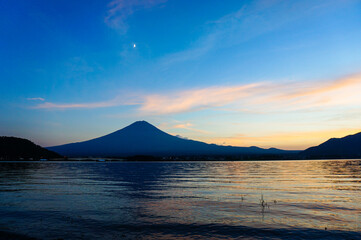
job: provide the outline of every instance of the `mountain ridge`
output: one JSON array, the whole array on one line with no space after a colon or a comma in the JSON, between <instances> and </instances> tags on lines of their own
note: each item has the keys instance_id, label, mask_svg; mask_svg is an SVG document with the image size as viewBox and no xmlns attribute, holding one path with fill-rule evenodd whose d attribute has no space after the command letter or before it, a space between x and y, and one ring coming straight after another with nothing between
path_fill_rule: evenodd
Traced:
<instances>
[{"instance_id":1,"label":"mountain ridge","mask_svg":"<svg viewBox=\"0 0 361 240\"><path fill-rule=\"evenodd\" d=\"M305 158L361 158L361 132L354 134L350 135L340 138L331 138L317 146L311 147L299 153Z\"/></svg>"},{"instance_id":2,"label":"mountain ridge","mask_svg":"<svg viewBox=\"0 0 361 240\"><path fill-rule=\"evenodd\" d=\"M122 157L138 155L151 155L158 156L181 155L217 155L240 154L281 154L291 152L274 148L266 149L255 147L244 147L224 146L213 144L209 144L194 140L181 138L169 134L159 129L146 121L136 121L128 126L100 137L80 142L66 144L46 148L69 157L91 156L98 157Z\"/></svg>"},{"instance_id":3,"label":"mountain ridge","mask_svg":"<svg viewBox=\"0 0 361 240\"><path fill-rule=\"evenodd\" d=\"M52 151L50 151L34 143L27 139L21 138L4 136L0 136L0 159L5 160L33 159L50 158L62 158L62 156Z\"/></svg>"}]
</instances>

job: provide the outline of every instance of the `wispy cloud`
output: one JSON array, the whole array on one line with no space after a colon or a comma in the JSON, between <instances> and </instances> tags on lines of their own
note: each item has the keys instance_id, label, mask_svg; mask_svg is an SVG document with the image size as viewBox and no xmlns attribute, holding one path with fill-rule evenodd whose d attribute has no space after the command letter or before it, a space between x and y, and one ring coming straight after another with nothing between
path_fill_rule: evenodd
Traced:
<instances>
[{"instance_id":1,"label":"wispy cloud","mask_svg":"<svg viewBox=\"0 0 361 240\"><path fill-rule=\"evenodd\" d=\"M223 86L210 87L206 88L181 91L163 95L158 94L146 96L142 105L139 110L142 112L150 114L168 114L191 111L220 106L233 102L236 100L247 97L261 89L260 86L263 84L259 84L252 84L237 86L221 87Z\"/></svg>"},{"instance_id":2,"label":"wispy cloud","mask_svg":"<svg viewBox=\"0 0 361 240\"><path fill-rule=\"evenodd\" d=\"M237 10L233 12L214 20L209 21L204 24L202 28L204 32L201 37L197 40L188 48L178 52L171 53L160 59L160 64L167 66L176 63L196 59L204 55L213 50L232 47L236 45L242 44L253 39L281 28L287 24L305 16L313 9L316 3L308 2L302 2L275 0L258 0L245 3Z\"/></svg>"},{"instance_id":3,"label":"wispy cloud","mask_svg":"<svg viewBox=\"0 0 361 240\"><path fill-rule=\"evenodd\" d=\"M260 112L279 111L290 111L304 109L324 108L332 106L361 104L361 99L358 94L361 90L361 74L348 76L339 79L326 81L286 82L281 83L265 82L236 86L221 86L199 89L182 91L163 95L152 95L146 96L143 103L138 110L147 114L170 114L212 108L216 108L228 105L236 111L256 111Z\"/></svg>"},{"instance_id":4,"label":"wispy cloud","mask_svg":"<svg viewBox=\"0 0 361 240\"><path fill-rule=\"evenodd\" d=\"M181 123L179 124L173 125L172 128L173 128L188 129L194 125L190 123Z\"/></svg>"},{"instance_id":5,"label":"wispy cloud","mask_svg":"<svg viewBox=\"0 0 361 240\"><path fill-rule=\"evenodd\" d=\"M45 102L37 105L33 108L42 109L68 109L91 108L98 108L111 107L125 105L135 105L138 115L161 115L174 114L200 110L205 109L211 109L227 111L262 112L307 110L318 109L324 109L336 106L354 106L361 103L361 98L358 96L361 91L361 74L356 74L337 79L317 81L287 82L262 82L249 84L229 86L214 86L202 88L154 94L140 94L136 96L125 95L123 94L108 101L93 102L87 103L59 103Z\"/></svg>"},{"instance_id":6,"label":"wispy cloud","mask_svg":"<svg viewBox=\"0 0 361 240\"><path fill-rule=\"evenodd\" d=\"M292 84L284 84L284 86L279 86L281 91L265 101L282 102L284 106L292 106L298 108L296 109L302 108L321 107L361 103L361 98L359 98L358 93L361 89L361 74L355 74L333 80L310 82L296 82Z\"/></svg>"},{"instance_id":7,"label":"wispy cloud","mask_svg":"<svg viewBox=\"0 0 361 240\"><path fill-rule=\"evenodd\" d=\"M185 123L179 123L169 126L162 126L166 129L174 130L178 129L182 129L187 130L193 132L204 134L209 134L209 132L207 131L201 130L194 127L194 124L187 122Z\"/></svg>"},{"instance_id":8,"label":"wispy cloud","mask_svg":"<svg viewBox=\"0 0 361 240\"><path fill-rule=\"evenodd\" d=\"M41 104L40 104L34 107L36 109L67 109L86 108L100 108L116 106L122 104L116 103L113 101L107 101L103 102L85 103L72 103L68 104L64 103L65 104L59 103L61 104L48 102Z\"/></svg>"},{"instance_id":9,"label":"wispy cloud","mask_svg":"<svg viewBox=\"0 0 361 240\"><path fill-rule=\"evenodd\" d=\"M56 110L57 109L61 110L72 109L89 109L102 108L119 106L132 105L136 105L141 103L129 96L125 97L123 97L118 96L108 101L93 102L83 103L59 103L45 102L41 104L39 104L31 108L38 109L52 109Z\"/></svg>"},{"instance_id":10,"label":"wispy cloud","mask_svg":"<svg viewBox=\"0 0 361 240\"><path fill-rule=\"evenodd\" d=\"M108 11L106 16L104 20L106 24L107 24L111 27L118 29L120 32L124 33L128 30L128 25L126 22L127 18L135 12L144 9L149 8L162 3L166 2L168 0L112 0L108 5Z\"/></svg>"},{"instance_id":11,"label":"wispy cloud","mask_svg":"<svg viewBox=\"0 0 361 240\"><path fill-rule=\"evenodd\" d=\"M239 1L243 5L237 10L223 16L218 19L208 21L204 25L199 27L204 33L186 49L176 52L171 53L160 59L159 63L164 67L181 62L197 59L207 54L212 51L216 51L219 49L228 48L243 44L251 40L272 32L276 32L289 24L308 17L313 14L317 14L317 9L333 9L337 8L341 5L350 4L352 0L348 1L330 0L325 5L324 1L294 1L272 0L257 0L253 1ZM307 47L310 43L304 43L290 46L283 45L275 47L277 49L290 49Z\"/></svg>"},{"instance_id":12,"label":"wispy cloud","mask_svg":"<svg viewBox=\"0 0 361 240\"><path fill-rule=\"evenodd\" d=\"M27 100L32 101L45 101L45 99L41 97L35 97L33 98L27 98Z\"/></svg>"}]
</instances>

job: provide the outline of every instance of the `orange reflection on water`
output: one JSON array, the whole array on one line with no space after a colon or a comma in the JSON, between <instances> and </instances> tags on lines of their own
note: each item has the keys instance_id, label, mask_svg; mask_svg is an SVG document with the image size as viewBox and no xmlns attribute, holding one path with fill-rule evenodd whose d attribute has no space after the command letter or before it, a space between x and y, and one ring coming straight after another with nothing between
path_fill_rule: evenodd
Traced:
<instances>
[{"instance_id":1,"label":"orange reflection on water","mask_svg":"<svg viewBox=\"0 0 361 240\"><path fill-rule=\"evenodd\" d=\"M171 173L161 180L165 184L161 190L154 191L153 194L165 196L157 201L145 201L144 206L147 216L157 219L163 219L167 216L167 221L186 223L200 222L204 224L217 223L222 224L271 227L289 227L342 230L359 231L358 215L361 211L361 204L359 199L361 188L361 164L360 160L350 161L334 161L326 160L322 161L276 161L203 163L184 174L178 173L174 179ZM260 203L262 196L267 203L265 208Z\"/></svg>"}]
</instances>

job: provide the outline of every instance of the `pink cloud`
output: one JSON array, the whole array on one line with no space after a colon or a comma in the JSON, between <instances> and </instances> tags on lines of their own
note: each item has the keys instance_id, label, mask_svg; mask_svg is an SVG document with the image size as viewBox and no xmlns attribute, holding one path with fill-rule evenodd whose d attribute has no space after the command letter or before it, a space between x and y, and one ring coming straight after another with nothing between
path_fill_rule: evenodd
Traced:
<instances>
[{"instance_id":1,"label":"pink cloud","mask_svg":"<svg viewBox=\"0 0 361 240\"><path fill-rule=\"evenodd\" d=\"M288 82L279 83L271 82L263 82L231 86L215 86L196 89L184 90L158 94L140 94L131 96L126 94L123 94L108 101L93 102L85 103L59 103L45 102L34 107L38 109L58 109L91 108L100 108L127 105L134 105L138 106L137 111L139 115L160 115L175 114L206 109L219 109L225 111L261 112L280 111L286 111L320 109L337 106L352 106L361 105L361 98L358 96L361 91L361 74L357 74L343 77L335 80L320 81ZM178 129L192 126L181 125L177 125Z\"/></svg>"},{"instance_id":2,"label":"pink cloud","mask_svg":"<svg viewBox=\"0 0 361 240\"><path fill-rule=\"evenodd\" d=\"M260 88L261 84L247 84L247 85L224 87L212 87L200 89L189 90L177 92L166 95L151 95L147 96L139 110L142 112L152 114L168 114L191 111L212 107L222 106L240 99L245 98L256 92L261 90Z\"/></svg>"},{"instance_id":3,"label":"pink cloud","mask_svg":"<svg viewBox=\"0 0 361 240\"><path fill-rule=\"evenodd\" d=\"M279 83L265 82L234 86L222 86L199 89L180 91L174 93L149 95L145 97L143 104L140 106L139 111L145 114L172 114L211 108L213 109L227 105L231 105L240 111L289 111L306 109L323 108L344 105L350 105L361 104L361 98L358 96L361 91L361 73L340 78L335 80L319 81L289 82Z\"/></svg>"}]
</instances>

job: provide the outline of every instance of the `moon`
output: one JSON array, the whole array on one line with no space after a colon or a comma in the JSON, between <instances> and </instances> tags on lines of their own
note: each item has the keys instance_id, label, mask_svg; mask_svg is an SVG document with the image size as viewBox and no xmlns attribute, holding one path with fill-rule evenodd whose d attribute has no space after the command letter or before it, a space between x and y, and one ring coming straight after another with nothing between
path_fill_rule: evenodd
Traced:
<instances>
[{"instance_id":1,"label":"moon","mask_svg":"<svg viewBox=\"0 0 361 240\"><path fill-rule=\"evenodd\" d=\"M133 44L133 48L136 48L136 44Z\"/></svg>"}]
</instances>

